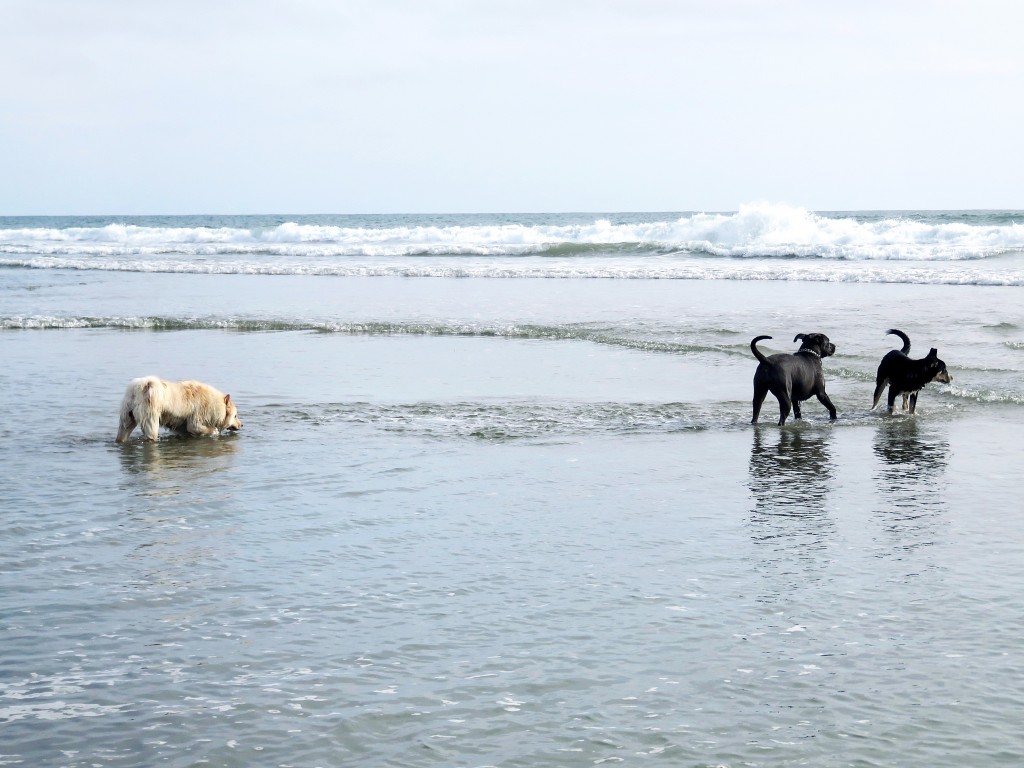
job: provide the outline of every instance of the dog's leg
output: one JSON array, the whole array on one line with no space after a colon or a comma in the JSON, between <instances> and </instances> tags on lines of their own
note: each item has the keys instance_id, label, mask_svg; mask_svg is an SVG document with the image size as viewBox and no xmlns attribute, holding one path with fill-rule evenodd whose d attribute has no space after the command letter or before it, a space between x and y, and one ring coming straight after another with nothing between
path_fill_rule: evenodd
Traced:
<instances>
[{"instance_id":1,"label":"dog's leg","mask_svg":"<svg viewBox=\"0 0 1024 768\"><path fill-rule=\"evenodd\" d=\"M214 427L207 426L199 422L197 418L193 415L188 418L186 422L186 428L188 433L192 436L198 436L219 434L219 430Z\"/></svg>"},{"instance_id":2,"label":"dog's leg","mask_svg":"<svg viewBox=\"0 0 1024 768\"><path fill-rule=\"evenodd\" d=\"M164 389L163 383L158 380L147 380L140 392L133 410L133 416L138 423L142 432L144 440L154 442L158 441L162 405L160 394Z\"/></svg>"},{"instance_id":3,"label":"dog's leg","mask_svg":"<svg viewBox=\"0 0 1024 768\"><path fill-rule=\"evenodd\" d=\"M145 441L155 442L158 440L159 430L159 414L150 410L144 414L143 418L138 421Z\"/></svg>"},{"instance_id":4,"label":"dog's leg","mask_svg":"<svg viewBox=\"0 0 1024 768\"><path fill-rule=\"evenodd\" d=\"M131 410L121 412L118 432L114 442L121 443L126 441L137 425L137 423Z\"/></svg>"},{"instance_id":5,"label":"dog's leg","mask_svg":"<svg viewBox=\"0 0 1024 768\"><path fill-rule=\"evenodd\" d=\"M908 393L902 393L902 408L904 411L908 410L908 397L909 397ZM910 412L913 412L912 407Z\"/></svg>"},{"instance_id":6,"label":"dog's leg","mask_svg":"<svg viewBox=\"0 0 1024 768\"><path fill-rule=\"evenodd\" d=\"M827 394L823 391L816 394L817 398L821 404L825 406L828 411L830 416L830 420L837 420L837 411Z\"/></svg>"},{"instance_id":7,"label":"dog's leg","mask_svg":"<svg viewBox=\"0 0 1024 768\"><path fill-rule=\"evenodd\" d=\"M775 393L779 401L780 417L778 424L779 426L783 426L790 413L792 406L792 400L789 391L781 391L776 393Z\"/></svg>"},{"instance_id":8,"label":"dog's leg","mask_svg":"<svg viewBox=\"0 0 1024 768\"><path fill-rule=\"evenodd\" d=\"M916 405L918 397L918 392L912 392L909 397L909 410L910 414L914 414L916 409Z\"/></svg>"},{"instance_id":9,"label":"dog's leg","mask_svg":"<svg viewBox=\"0 0 1024 768\"><path fill-rule=\"evenodd\" d=\"M887 397L887 410L891 415L893 413L895 401L898 394L894 387L890 385Z\"/></svg>"},{"instance_id":10,"label":"dog's leg","mask_svg":"<svg viewBox=\"0 0 1024 768\"><path fill-rule=\"evenodd\" d=\"M768 388L755 383L752 404L752 414L753 412L751 423L757 423L760 411L764 400L768 392Z\"/></svg>"},{"instance_id":11,"label":"dog's leg","mask_svg":"<svg viewBox=\"0 0 1024 768\"><path fill-rule=\"evenodd\" d=\"M799 402L794 400L792 404L794 418L798 420L802 419L802 416Z\"/></svg>"}]
</instances>

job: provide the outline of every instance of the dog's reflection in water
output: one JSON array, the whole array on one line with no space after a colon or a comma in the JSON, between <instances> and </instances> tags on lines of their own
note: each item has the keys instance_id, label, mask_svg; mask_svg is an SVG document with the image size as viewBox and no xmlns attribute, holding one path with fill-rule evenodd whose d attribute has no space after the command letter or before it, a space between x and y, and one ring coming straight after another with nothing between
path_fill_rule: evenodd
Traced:
<instances>
[{"instance_id":1,"label":"dog's reflection in water","mask_svg":"<svg viewBox=\"0 0 1024 768\"><path fill-rule=\"evenodd\" d=\"M767 429L755 428L749 466L749 488L754 502L748 524L751 540L758 545L756 568L765 572L767 595L784 594L817 578L826 569L830 555L829 542L835 532L835 524L827 511L828 497L834 479L830 446L831 430L785 429Z\"/></svg>"},{"instance_id":2,"label":"dog's reflection in water","mask_svg":"<svg viewBox=\"0 0 1024 768\"><path fill-rule=\"evenodd\" d=\"M229 468L239 444L238 438L233 435L197 438L171 435L158 442L143 441L118 444L122 469L130 476L145 477L149 492L177 493L184 489L203 485L205 481Z\"/></svg>"},{"instance_id":3,"label":"dog's reflection in water","mask_svg":"<svg viewBox=\"0 0 1024 768\"><path fill-rule=\"evenodd\" d=\"M930 481L944 472L947 465L949 450L947 441L924 434L917 419L884 420L876 432L873 443L874 452L881 461L880 477L897 485L909 479L913 481Z\"/></svg>"},{"instance_id":4,"label":"dog's reflection in water","mask_svg":"<svg viewBox=\"0 0 1024 768\"><path fill-rule=\"evenodd\" d=\"M768 514L796 514L805 513L818 514L823 510L826 496L832 483L832 464L829 444L831 437L831 431L813 431L802 429L767 429L755 428L749 468L750 490L756 501L755 510Z\"/></svg>"},{"instance_id":5,"label":"dog's reflection in water","mask_svg":"<svg viewBox=\"0 0 1024 768\"><path fill-rule=\"evenodd\" d=\"M879 461L873 474L880 502L877 513L883 522L883 529L894 537L893 543L897 550L902 551L933 543L940 534L944 525L946 504L943 480L948 465L949 443L922 428L917 419L885 420L878 426L873 442L873 449Z\"/></svg>"},{"instance_id":6,"label":"dog's reflection in water","mask_svg":"<svg viewBox=\"0 0 1024 768\"><path fill-rule=\"evenodd\" d=\"M171 435L156 442L135 440L113 445L120 457L128 539L135 545L124 561L124 592L147 599L177 593L204 594L209 587L219 587L216 564L234 557L234 534L237 514L244 506L238 492L237 470L242 463L234 461L244 439L233 435L216 437L183 437ZM203 615L181 608L202 624ZM219 601L207 606L212 610L221 610ZM169 599L168 605L185 605ZM180 620L188 624L189 619L183 614Z\"/></svg>"}]
</instances>

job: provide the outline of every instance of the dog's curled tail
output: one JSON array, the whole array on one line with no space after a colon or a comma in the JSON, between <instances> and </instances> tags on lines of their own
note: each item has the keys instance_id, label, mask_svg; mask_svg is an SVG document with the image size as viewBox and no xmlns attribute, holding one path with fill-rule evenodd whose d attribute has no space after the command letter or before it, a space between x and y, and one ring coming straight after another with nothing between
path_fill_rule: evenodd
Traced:
<instances>
[{"instance_id":1,"label":"dog's curled tail","mask_svg":"<svg viewBox=\"0 0 1024 768\"><path fill-rule=\"evenodd\" d=\"M761 351L757 349L756 344L760 341L770 339L773 337L766 335L762 335L754 338L750 343L750 348L754 356L762 363L767 363L768 361L765 355Z\"/></svg>"},{"instance_id":2,"label":"dog's curled tail","mask_svg":"<svg viewBox=\"0 0 1024 768\"><path fill-rule=\"evenodd\" d=\"M902 354L908 354L911 347L911 343L907 334L897 329L891 328L885 333L898 336L903 342L903 346L901 350Z\"/></svg>"}]
</instances>

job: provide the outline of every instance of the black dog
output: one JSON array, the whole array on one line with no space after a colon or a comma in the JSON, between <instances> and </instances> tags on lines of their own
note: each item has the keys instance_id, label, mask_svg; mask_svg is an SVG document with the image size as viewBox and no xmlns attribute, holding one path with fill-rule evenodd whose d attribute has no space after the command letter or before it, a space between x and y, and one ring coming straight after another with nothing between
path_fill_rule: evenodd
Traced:
<instances>
[{"instance_id":1,"label":"black dog","mask_svg":"<svg viewBox=\"0 0 1024 768\"><path fill-rule=\"evenodd\" d=\"M767 357L757 349L756 343L772 336L758 336L750 342L751 351L760 362L754 374L753 423L757 422L762 403L769 391L778 399L780 408L779 426L784 425L792 407L796 419L801 419L800 403L814 395L829 410L830 419L835 420L837 416L836 410L825 391L825 382L821 359L835 353L835 347L824 334L796 334L794 341L802 341L802 347L794 354L777 354Z\"/></svg>"},{"instance_id":2,"label":"black dog","mask_svg":"<svg viewBox=\"0 0 1024 768\"><path fill-rule=\"evenodd\" d=\"M877 407L883 390L889 384L887 403L888 412L892 413L895 400L898 395L903 395L903 409L907 410L909 397L909 413L914 414L919 391L929 382L951 383L952 379L943 361L937 357L937 350L933 347L925 358L915 360L908 356L911 344L908 336L900 330L890 328L886 333L895 335L902 339L903 343L902 349L889 351L882 359L877 372L872 408Z\"/></svg>"}]
</instances>

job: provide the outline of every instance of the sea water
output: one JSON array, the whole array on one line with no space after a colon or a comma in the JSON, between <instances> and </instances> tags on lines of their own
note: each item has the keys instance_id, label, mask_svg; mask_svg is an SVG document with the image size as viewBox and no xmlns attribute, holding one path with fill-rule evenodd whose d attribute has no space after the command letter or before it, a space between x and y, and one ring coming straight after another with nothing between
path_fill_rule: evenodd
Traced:
<instances>
[{"instance_id":1,"label":"sea water","mask_svg":"<svg viewBox=\"0 0 1024 768\"><path fill-rule=\"evenodd\" d=\"M1019 435L1024 405L1024 212L813 212L754 204L734 213L0 218L0 765L582 766L608 763L728 766L1019 765L1024 755L1019 719L1024 668L1019 635L1024 574ZM129 378L148 374L204 380L233 395L246 427L222 437L113 444L119 399ZM769 334L765 352L795 351L795 333L826 332L838 350L823 362L837 422L813 399L782 429L772 396L751 426L752 336ZM936 347L954 381L925 387L915 415L869 410L878 360L902 342L884 332L893 326L910 334L914 358Z\"/></svg>"}]
</instances>

